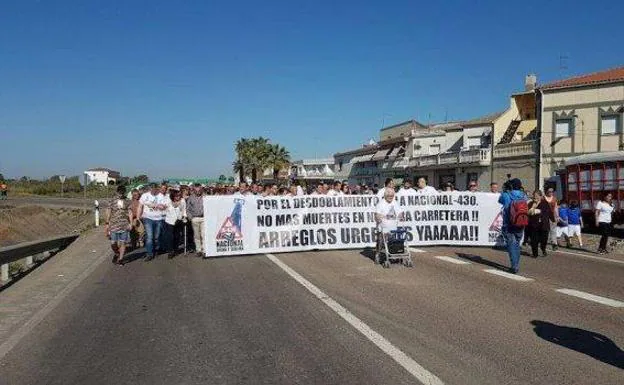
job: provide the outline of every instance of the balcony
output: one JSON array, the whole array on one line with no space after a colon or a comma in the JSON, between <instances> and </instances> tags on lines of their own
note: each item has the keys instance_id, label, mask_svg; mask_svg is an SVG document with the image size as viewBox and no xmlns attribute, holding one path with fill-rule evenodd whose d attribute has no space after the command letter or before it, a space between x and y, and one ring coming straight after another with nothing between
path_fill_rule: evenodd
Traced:
<instances>
[{"instance_id":1,"label":"balcony","mask_svg":"<svg viewBox=\"0 0 624 385\"><path fill-rule=\"evenodd\" d=\"M415 166L420 167L443 166L462 164L470 164L489 165L491 160L491 150L484 148L477 148L475 149L465 150L457 152L445 153L433 155L422 156L416 159Z\"/></svg>"},{"instance_id":2,"label":"balcony","mask_svg":"<svg viewBox=\"0 0 624 385\"><path fill-rule=\"evenodd\" d=\"M534 156L537 152L537 144L535 140L531 141L526 141L510 143L496 145L494 149L494 159L515 157L524 156Z\"/></svg>"}]
</instances>

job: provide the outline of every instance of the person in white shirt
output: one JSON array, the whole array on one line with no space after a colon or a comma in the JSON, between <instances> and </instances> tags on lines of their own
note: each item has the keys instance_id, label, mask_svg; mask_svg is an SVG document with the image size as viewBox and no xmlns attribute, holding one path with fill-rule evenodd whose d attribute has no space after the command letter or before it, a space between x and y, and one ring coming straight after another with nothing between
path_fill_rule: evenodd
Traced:
<instances>
[{"instance_id":1,"label":"person in white shirt","mask_svg":"<svg viewBox=\"0 0 624 385\"><path fill-rule=\"evenodd\" d=\"M155 256L156 251L160 248L159 240L164 221L166 206L166 200L163 194L160 192L157 184L152 184L150 191L145 192L141 197L139 201L141 205L139 210L144 224L146 235L146 240L145 244L146 248L146 261L152 260Z\"/></svg>"},{"instance_id":2,"label":"person in white shirt","mask_svg":"<svg viewBox=\"0 0 624 385\"><path fill-rule=\"evenodd\" d=\"M393 189L389 188L385 190L383 199L378 202L375 213L375 219L378 225L380 232L384 234L388 234L392 231L397 230L399 219L403 218L404 213L395 199L395 193Z\"/></svg>"},{"instance_id":3,"label":"person in white shirt","mask_svg":"<svg viewBox=\"0 0 624 385\"><path fill-rule=\"evenodd\" d=\"M385 196L385 192L388 190L392 190L394 193L395 189L395 185L394 182L392 178L386 178L385 180L384 187L378 190L377 194L376 195L380 200L381 201Z\"/></svg>"},{"instance_id":4,"label":"person in white shirt","mask_svg":"<svg viewBox=\"0 0 624 385\"><path fill-rule=\"evenodd\" d=\"M165 244L167 248L169 259L173 258L177 253L178 246L180 245L180 241L186 221L186 205L185 200L182 199L182 195L180 191L173 190L170 195L166 204L167 208L165 211L165 227L164 232Z\"/></svg>"},{"instance_id":5,"label":"person in white shirt","mask_svg":"<svg viewBox=\"0 0 624 385\"><path fill-rule=\"evenodd\" d=\"M246 182L240 182L239 185L238 189L233 195L237 197L241 197L249 195L251 195L251 191L250 191L248 186Z\"/></svg>"},{"instance_id":6,"label":"person in white shirt","mask_svg":"<svg viewBox=\"0 0 624 385\"><path fill-rule=\"evenodd\" d=\"M438 193L436 189L432 187L427 185L427 180L423 177L422 177L418 179L418 184L417 182L418 188L417 193L420 194L436 194Z\"/></svg>"},{"instance_id":7,"label":"person in white shirt","mask_svg":"<svg viewBox=\"0 0 624 385\"><path fill-rule=\"evenodd\" d=\"M412 183L410 179L405 179L403 183L403 185L399 190L397 194L397 196L403 196L416 194L416 190L412 187Z\"/></svg>"},{"instance_id":8,"label":"person in white shirt","mask_svg":"<svg viewBox=\"0 0 624 385\"><path fill-rule=\"evenodd\" d=\"M600 229L601 235L600 243L599 244L598 253L603 254L607 254L607 246L609 235L610 237L612 222L612 213L614 210L612 203L613 195L610 193L606 193L601 201L596 204L595 214L596 220L596 226Z\"/></svg>"},{"instance_id":9,"label":"person in white shirt","mask_svg":"<svg viewBox=\"0 0 624 385\"><path fill-rule=\"evenodd\" d=\"M304 189L302 187L298 181L295 181L296 191L296 196L301 196L305 195Z\"/></svg>"},{"instance_id":10,"label":"person in white shirt","mask_svg":"<svg viewBox=\"0 0 624 385\"><path fill-rule=\"evenodd\" d=\"M342 183L338 181L335 181L333 185L333 189L330 189L327 193L328 196L340 196L345 194L342 191Z\"/></svg>"},{"instance_id":11,"label":"person in white shirt","mask_svg":"<svg viewBox=\"0 0 624 385\"><path fill-rule=\"evenodd\" d=\"M323 184L320 184L316 186L316 189L309 195L325 195L324 188L323 189Z\"/></svg>"}]
</instances>

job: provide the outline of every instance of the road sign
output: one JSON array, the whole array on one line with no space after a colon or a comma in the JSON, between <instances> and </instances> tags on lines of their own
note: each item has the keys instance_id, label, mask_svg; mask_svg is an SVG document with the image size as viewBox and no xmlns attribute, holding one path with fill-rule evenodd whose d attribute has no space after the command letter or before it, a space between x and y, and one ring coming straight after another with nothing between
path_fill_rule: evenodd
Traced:
<instances>
[{"instance_id":1,"label":"road sign","mask_svg":"<svg viewBox=\"0 0 624 385\"><path fill-rule=\"evenodd\" d=\"M59 178L61 183L64 183L66 179L66 175L60 175Z\"/></svg>"}]
</instances>

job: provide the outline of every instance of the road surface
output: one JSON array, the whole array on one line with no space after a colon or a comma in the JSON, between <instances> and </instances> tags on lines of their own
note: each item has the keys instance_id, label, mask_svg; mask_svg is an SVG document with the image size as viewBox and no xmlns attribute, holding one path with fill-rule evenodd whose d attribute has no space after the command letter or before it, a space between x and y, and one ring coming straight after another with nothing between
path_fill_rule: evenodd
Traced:
<instances>
[{"instance_id":1,"label":"road surface","mask_svg":"<svg viewBox=\"0 0 624 385\"><path fill-rule=\"evenodd\" d=\"M430 383L471 385L536 384L624 384L624 276L624 261L615 257L596 259L575 254L554 253L543 259L522 258L520 278L499 273L508 260L503 252L482 248L425 248L414 254L414 269L394 265L390 270L373 264L370 251L350 250L247 256L205 260L181 255L171 261L163 257L147 263L139 259L120 268L103 262L0 360L1 383L14 384L415 384L429 377Z\"/></svg>"}]
</instances>

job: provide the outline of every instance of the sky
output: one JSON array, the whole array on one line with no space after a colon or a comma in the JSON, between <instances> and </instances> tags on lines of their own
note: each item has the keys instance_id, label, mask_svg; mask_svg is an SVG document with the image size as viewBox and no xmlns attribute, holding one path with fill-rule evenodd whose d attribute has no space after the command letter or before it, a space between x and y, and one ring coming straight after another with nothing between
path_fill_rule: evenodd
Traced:
<instances>
[{"instance_id":1,"label":"sky","mask_svg":"<svg viewBox=\"0 0 624 385\"><path fill-rule=\"evenodd\" d=\"M474 118L508 108L510 94L523 89L525 74L536 73L539 83L623 65L624 53L622 49L624 1L470 1L272 0L189 1L132 0L52 1L10 0L3 2L0 18L0 170L7 177L47 177L57 174L77 175L92 167L109 167L129 176L146 173L153 179L168 177L212 177L232 174L233 144L241 137L265 136L287 148L293 159L329 157L378 137L380 127L411 119L428 122Z\"/></svg>"}]
</instances>

